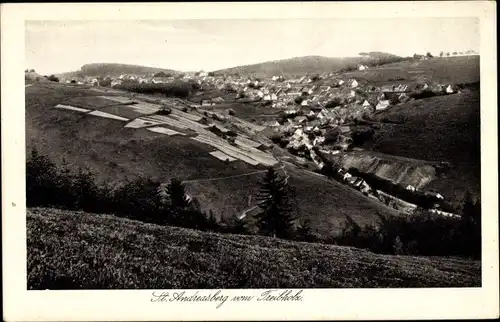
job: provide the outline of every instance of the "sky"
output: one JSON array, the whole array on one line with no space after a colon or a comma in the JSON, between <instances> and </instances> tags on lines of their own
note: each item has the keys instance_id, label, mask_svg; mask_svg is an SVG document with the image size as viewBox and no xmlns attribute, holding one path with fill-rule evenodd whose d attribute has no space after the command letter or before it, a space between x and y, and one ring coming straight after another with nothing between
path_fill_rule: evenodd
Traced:
<instances>
[{"instance_id":1,"label":"sky","mask_svg":"<svg viewBox=\"0 0 500 322\"><path fill-rule=\"evenodd\" d=\"M471 50L480 51L479 22L477 18L421 18L385 19L303 19L241 20L150 20L84 21L25 21L25 68L34 68L39 74L48 74L79 70L82 65L89 63L115 63L132 64L186 71L213 70L273 60L312 55L331 57L357 56L359 52L382 51L404 56L429 52L433 53Z\"/></svg>"}]
</instances>

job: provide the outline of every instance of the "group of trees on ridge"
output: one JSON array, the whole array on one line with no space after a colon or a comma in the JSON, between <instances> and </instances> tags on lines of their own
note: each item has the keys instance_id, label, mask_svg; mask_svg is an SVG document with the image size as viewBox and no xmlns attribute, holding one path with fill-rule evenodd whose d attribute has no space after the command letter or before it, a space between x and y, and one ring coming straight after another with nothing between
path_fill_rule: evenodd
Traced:
<instances>
[{"instance_id":1,"label":"group of trees on ridge","mask_svg":"<svg viewBox=\"0 0 500 322\"><path fill-rule=\"evenodd\" d=\"M113 189L105 184L98 185L91 171L80 169L73 173L67 164L57 167L47 156L43 156L33 149L26 161L27 207L49 207L108 214L161 225L170 225L220 233L257 234L278 238L308 242L317 242L365 248L378 253L393 254L460 256L481 258L481 214L479 201L474 201L471 195L467 195L464 201L461 218L451 218L433 214L423 209L411 216L386 217L379 214L380 224L362 227L347 215L344 228L340 234L326 237L321 237L315 234L310 220L299 220L293 203L294 197L293 188L271 166L261 179L258 201L259 213L239 220L236 216L219 219L210 209L207 213L201 210L199 202L187 195L185 187L180 180L173 178L166 185L143 176L133 180L127 180L121 185Z\"/></svg>"}]
</instances>

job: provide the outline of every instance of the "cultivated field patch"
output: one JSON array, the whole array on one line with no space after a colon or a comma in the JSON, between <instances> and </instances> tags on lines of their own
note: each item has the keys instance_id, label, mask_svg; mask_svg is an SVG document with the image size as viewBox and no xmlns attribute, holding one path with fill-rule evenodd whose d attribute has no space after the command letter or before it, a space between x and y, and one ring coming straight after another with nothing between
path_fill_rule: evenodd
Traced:
<instances>
[{"instance_id":1,"label":"cultivated field patch","mask_svg":"<svg viewBox=\"0 0 500 322\"><path fill-rule=\"evenodd\" d=\"M57 104L59 105L54 106L54 108L70 110L85 113L90 112L90 110L88 109L81 108L68 105L61 104Z\"/></svg>"},{"instance_id":2,"label":"cultivated field patch","mask_svg":"<svg viewBox=\"0 0 500 322\"><path fill-rule=\"evenodd\" d=\"M141 118L136 118L129 123L124 126L127 128L133 128L138 129L136 128L141 128L153 125L159 125L163 123L154 120Z\"/></svg>"},{"instance_id":3,"label":"cultivated field patch","mask_svg":"<svg viewBox=\"0 0 500 322\"><path fill-rule=\"evenodd\" d=\"M111 114L96 110L87 114L97 116L101 117L123 121L128 121L129 119L122 117L121 117L117 115Z\"/></svg>"},{"instance_id":4,"label":"cultivated field patch","mask_svg":"<svg viewBox=\"0 0 500 322\"><path fill-rule=\"evenodd\" d=\"M98 109L109 106L115 105L116 103L115 101L104 98L100 96L84 96L80 97L76 97L70 98L69 99L65 101L65 103L83 108Z\"/></svg>"},{"instance_id":5,"label":"cultivated field patch","mask_svg":"<svg viewBox=\"0 0 500 322\"><path fill-rule=\"evenodd\" d=\"M118 116L130 119L135 119L135 118L143 116L144 114L135 110L128 105L115 105L106 107L98 108L100 111L112 114L118 115Z\"/></svg>"},{"instance_id":6,"label":"cultivated field patch","mask_svg":"<svg viewBox=\"0 0 500 322\"><path fill-rule=\"evenodd\" d=\"M131 98L122 96L98 96L105 99L114 101L119 103L128 104L132 103L133 101Z\"/></svg>"},{"instance_id":7,"label":"cultivated field patch","mask_svg":"<svg viewBox=\"0 0 500 322\"><path fill-rule=\"evenodd\" d=\"M218 150L216 151L208 153L213 156L222 161L229 161L229 162L237 160L234 158Z\"/></svg>"},{"instance_id":8,"label":"cultivated field patch","mask_svg":"<svg viewBox=\"0 0 500 322\"><path fill-rule=\"evenodd\" d=\"M184 134L173 130L161 127L151 127L153 128L148 128L148 130L154 132L169 135L184 135Z\"/></svg>"}]
</instances>

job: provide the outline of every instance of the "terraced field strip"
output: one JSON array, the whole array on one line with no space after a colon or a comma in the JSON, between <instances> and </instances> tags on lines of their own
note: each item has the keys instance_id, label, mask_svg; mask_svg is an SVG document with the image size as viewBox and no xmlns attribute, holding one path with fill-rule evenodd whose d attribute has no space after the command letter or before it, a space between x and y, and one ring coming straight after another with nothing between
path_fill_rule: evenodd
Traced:
<instances>
[{"instance_id":1,"label":"terraced field strip","mask_svg":"<svg viewBox=\"0 0 500 322\"><path fill-rule=\"evenodd\" d=\"M79 112L86 113L90 112L92 110L76 107L68 105L59 104L55 106L54 107L54 108L70 110Z\"/></svg>"},{"instance_id":2,"label":"terraced field strip","mask_svg":"<svg viewBox=\"0 0 500 322\"><path fill-rule=\"evenodd\" d=\"M115 114L119 116L131 119L134 119L138 117L144 116L144 114L133 109L128 105L112 105L114 106L109 106L101 108L99 108L99 110L107 113Z\"/></svg>"},{"instance_id":3,"label":"terraced field strip","mask_svg":"<svg viewBox=\"0 0 500 322\"><path fill-rule=\"evenodd\" d=\"M258 161L248 156L237 149L230 146L214 140L210 138L204 137L203 135L199 135L199 136L191 138L197 141L211 146L215 148L228 155L241 160L251 165L258 165L259 163Z\"/></svg>"},{"instance_id":4,"label":"terraced field strip","mask_svg":"<svg viewBox=\"0 0 500 322\"><path fill-rule=\"evenodd\" d=\"M202 116L200 115L196 115L189 113L183 112L179 110L175 109L172 109L172 115L178 116L196 122L200 121L202 118Z\"/></svg>"},{"instance_id":5,"label":"terraced field strip","mask_svg":"<svg viewBox=\"0 0 500 322\"><path fill-rule=\"evenodd\" d=\"M121 117L117 115L111 114L96 110L89 113L87 114L92 115L105 118L114 119L122 121L129 121L129 119L122 117Z\"/></svg>"},{"instance_id":6,"label":"terraced field strip","mask_svg":"<svg viewBox=\"0 0 500 322\"><path fill-rule=\"evenodd\" d=\"M238 118L233 117L233 120L236 120L237 122L253 131L258 132L260 132L267 128L266 127L257 125Z\"/></svg>"},{"instance_id":7,"label":"terraced field strip","mask_svg":"<svg viewBox=\"0 0 500 322\"><path fill-rule=\"evenodd\" d=\"M140 103L131 105L129 106L135 110L144 114L152 114L160 110L162 106L141 102Z\"/></svg>"},{"instance_id":8,"label":"terraced field strip","mask_svg":"<svg viewBox=\"0 0 500 322\"><path fill-rule=\"evenodd\" d=\"M95 88L90 88L90 90L102 93L106 93L108 91L106 90Z\"/></svg>"},{"instance_id":9,"label":"terraced field strip","mask_svg":"<svg viewBox=\"0 0 500 322\"><path fill-rule=\"evenodd\" d=\"M238 137L235 141L236 144L240 144L248 146L255 148L259 147L261 144L259 143L244 137L240 136L238 136Z\"/></svg>"},{"instance_id":10,"label":"terraced field strip","mask_svg":"<svg viewBox=\"0 0 500 322\"><path fill-rule=\"evenodd\" d=\"M204 143L208 144L218 149L227 154L240 159L250 164L255 165L260 163L266 165L274 165L279 162L271 156L259 150L254 149L250 148L245 150L234 146L228 143L217 137L217 138L208 137L203 135L200 135L194 139Z\"/></svg>"},{"instance_id":11,"label":"terraced field strip","mask_svg":"<svg viewBox=\"0 0 500 322\"><path fill-rule=\"evenodd\" d=\"M191 129L198 132L205 132L208 127L208 126L186 119L180 118L173 116L156 115L152 115L147 118L149 118L165 124L174 126L180 128L187 129Z\"/></svg>"},{"instance_id":12,"label":"terraced field strip","mask_svg":"<svg viewBox=\"0 0 500 322\"><path fill-rule=\"evenodd\" d=\"M153 132L170 135L184 135L186 134L182 133L169 129L161 127L151 127L153 128L148 128L148 130Z\"/></svg>"},{"instance_id":13,"label":"terraced field strip","mask_svg":"<svg viewBox=\"0 0 500 322\"><path fill-rule=\"evenodd\" d=\"M208 153L210 154L218 159L222 161L227 161L231 162L236 160L237 159L225 154L219 150L216 151Z\"/></svg>"},{"instance_id":14,"label":"terraced field strip","mask_svg":"<svg viewBox=\"0 0 500 322\"><path fill-rule=\"evenodd\" d=\"M153 125L161 125L162 123L157 121L143 118L138 118L133 120L124 127L129 128L141 128Z\"/></svg>"},{"instance_id":15,"label":"terraced field strip","mask_svg":"<svg viewBox=\"0 0 500 322\"><path fill-rule=\"evenodd\" d=\"M67 100L65 103L72 105L73 105L84 108L97 109L105 107L110 106L116 105L117 102L108 99L101 96L77 96L79 97L74 97Z\"/></svg>"},{"instance_id":16,"label":"terraced field strip","mask_svg":"<svg viewBox=\"0 0 500 322\"><path fill-rule=\"evenodd\" d=\"M99 97L110 100L121 103L130 103L134 102L128 97L118 96L97 96Z\"/></svg>"}]
</instances>

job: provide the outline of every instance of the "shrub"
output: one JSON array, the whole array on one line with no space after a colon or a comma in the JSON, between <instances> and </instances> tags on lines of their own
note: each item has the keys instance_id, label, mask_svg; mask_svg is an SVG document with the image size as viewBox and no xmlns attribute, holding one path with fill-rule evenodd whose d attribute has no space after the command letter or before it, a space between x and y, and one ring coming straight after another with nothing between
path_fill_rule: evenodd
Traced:
<instances>
[{"instance_id":1,"label":"shrub","mask_svg":"<svg viewBox=\"0 0 500 322\"><path fill-rule=\"evenodd\" d=\"M47 79L53 82L59 82L59 78L54 75L51 75L47 77Z\"/></svg>"},{"instance_id":2,"label":"shrub","mask_svg":"<svg viewBox=\"0 0 500 322\"><path fill-rule=\"evenodd\" d=\"M296 104L301 104L304 99L305 98L301 96L297 96L299 97L296 97L294 101L295 101Z\"/></svg>"},{"instance_id":3,"label":"shrub","mask_svg":"<svg viewBox=\"0 0 500 322\"><path fill-rule=\"evenodd\" d=\"M72 174L67 166L57 167L48 157L40 155L34 148L27 161L27 207L34 207L41 206L110 214L156 224L166 225L166 224L203 230L214 229L213 219L210 227L207 226L208 217L199 210L199 203L187 197L183 185L179 180L173 179L165 190L159 182L146 177L140 177L132 180L128 179L121 185L112 190L107 186L97 186L94 179L94 175L88 170L79 169L76 173Z\"/></svg>"},{"instance_id":4,"label":"shrub","mask_svg":"<svg viewBox=\"0 0 500 322\"><path fill-rule=\"evenodd\" d=\"M327 108L332 108L337 107L342 105L342 99L338 97L336 97L329 101L325 106Z\"/></svg>"},{"instance_id":5,"label":"shrub","mask_svg":"<svg viewBox=\"0 0 500 322\"><path fill-rule=\"evenodd\" d=\"M163 115L168 115L172 113L172 109L168 107L162 106L163 107L154 114ZM187 111L187 108L186 109Z\"/></svg>"}]
</instances>

